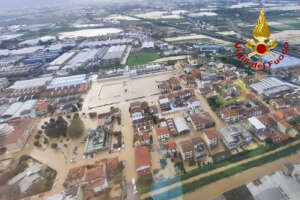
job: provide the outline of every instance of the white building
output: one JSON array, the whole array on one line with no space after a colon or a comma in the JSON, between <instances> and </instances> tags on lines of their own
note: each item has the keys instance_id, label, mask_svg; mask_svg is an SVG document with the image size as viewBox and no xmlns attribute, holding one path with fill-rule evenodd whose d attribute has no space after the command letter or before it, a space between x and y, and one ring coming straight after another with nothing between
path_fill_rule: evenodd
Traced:
<instances>
[{"instance_id":1,"label":"white building","mask_svg":"<svg viewBox=\"0 0 300 200\"><path fill-rule=\"evenodd\" d=\"M190 130L184 118L182 117L176 117L175 119L174 117L174 122L179 135L182 134L189 133L190 131Z\"/></svg>"}]
</instances>

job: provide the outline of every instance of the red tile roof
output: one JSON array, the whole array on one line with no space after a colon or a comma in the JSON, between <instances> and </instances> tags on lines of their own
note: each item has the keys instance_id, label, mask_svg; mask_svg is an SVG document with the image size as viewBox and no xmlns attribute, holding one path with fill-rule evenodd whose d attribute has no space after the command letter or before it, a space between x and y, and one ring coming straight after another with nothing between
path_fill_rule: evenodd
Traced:
<instances>
[{"instance_id":1,"label":"red tile roof","mask_svg":"<svg viewBox=\"0 0 300 200\"><path fill-rule=\"evenodd\" d=\"M86 168L86 166L79 166L81 167L76 167L69 170L66 180L67 181L75 180L76 179L80 179L84 176Z\"/></svg>"},{"instance_id":2,"label":"red tile roof","mask_svg":"<svg viewBox=\"0 0 300 200\"><path fill-rule=\"evenodd\" d=\"M35 110L38 111L42 111L47 110L48 104L49 103L45 102L43 103L37 103L35 106Z\"/></svg>"},{"instance_id":3,"label":"red tile roof","mask_svg":"<svg viewBox=\"0 0 300 200\"><path fill-rule=\"evenodd\" d=\"M197 113L193 114L192 113L191 118L192 122L197 126L203 124L210 124L215 122L210 118L205 116L203 116Z\"/></svg>"},{"instance_id":4,"label":"red tile roof","mask_svg":"<svg viewBox=\"0 0 300 200\"><path fill-rule=\"evenodd\" d=\"M143 166L150 166L151 164L150 157L150 153L148 147L144 146L142 146L135 149L135 163L136 169L137 169Z\"/></svg>"},{"instance_id":5,"label":"red tile roof","mask_svg":"<svg viewBox=\"0 0 300 200\"><path fill-rule=\"evenodd\" d=\"M203 131L204 133L207 137L207 138L211 140L211 139L215 138L219 138L220 136L220 135L216 128L209 128L207 129L206 129Z\"/></svg>"},{"instance_id":6,"label":"red tile roof","mask_svg":"<svg viewBox=\"0 0 300 200\"><path fill-rule=\"evenodd\" d=\"M165 147L169 150L176 150L176 145L175 141L171 140L165 143Z\"/></svg>"},{"instance_id":7,"label":"red tile roof","mask_svg":"<svg viewBox=\"0 0 300 200\"><path fill-rule=\"evenodd\" d=\"M115 158L108 159L107 164L107 170L110 174L111 173L117 170L119 163L119 158L117 157L113 157Z\"/></svg>"},{"instance_id":8,"label":"red tile roof","mask_svg":"<svg viewBox=\"0 0 300 200\"><path fill-rule=\"evenodd\" d=\"M161 127L156 129L157 136L160 136L169 134L169 132L168 127Z\"/></svg>"},{"instance_id":9,"label":"red tile roof","mask_svg":"<svg viewBox=\"0 0 300 200\"><path fill-rule=\"evenodd\" d=\"M84 180L88 181L88 182L103 176L102 169L103 171L103 166L104 165L100 166L99 165L95 167L87 170L86 177L86 179Z\"/></svg>"},{"instance_id":10,"label":"red tile roof","mask_svg":"<svg viewBox=\"0 0 300 200\"><path fill-rule=\"evenodd\" d=\"M11 123L14 125L14 131L13 131L7 136L1 140L0 141L0 146L4 146L15 143L18 141L25 132L26 131L30 128L32 120L28 119L21 119L23 120L19 120L15 123Z\"/></svg>"},{"instance_id":11,"label":"red tile roof","mask_svg":"<svg viewBox=\"0 0 300 200\"><path fill-rule=\"evenodd\" d=\"M92 189L99 186L104 184L105 183L105 179L103 179L105 178L101 179L91 184L90 186Z\"/></svg>"}]
</instances>

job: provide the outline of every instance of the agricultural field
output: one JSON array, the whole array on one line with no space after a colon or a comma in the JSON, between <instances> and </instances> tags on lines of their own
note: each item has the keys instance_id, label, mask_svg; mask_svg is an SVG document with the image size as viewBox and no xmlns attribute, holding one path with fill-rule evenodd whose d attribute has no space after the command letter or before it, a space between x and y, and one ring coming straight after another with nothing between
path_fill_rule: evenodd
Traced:
<instances>
[{"instance_id":1,"label":"agricultural field","mask_svg":"<svg viewBox=\"0 0 300 200\"><path fill-rule=\"evenodd\" d=\"M161 57L159 53L145 52L137 52L135 53L131 53L128 58L127 61L126 65L130 66L139 65L147 64L148 63L158 59Z\"/></svg>"}]
</instances>

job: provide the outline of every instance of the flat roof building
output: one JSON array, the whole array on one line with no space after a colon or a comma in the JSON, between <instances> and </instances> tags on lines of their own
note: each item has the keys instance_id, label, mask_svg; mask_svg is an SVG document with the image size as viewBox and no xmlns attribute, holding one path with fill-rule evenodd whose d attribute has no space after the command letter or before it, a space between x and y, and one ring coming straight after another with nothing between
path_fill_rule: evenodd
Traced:
<instances>
[{"instance_id":1,"label":"flat roof building","mask_svg":"<svg viewBox=\"0 0 300 200\"><path fill-rule=\"evenodd\" d=\"M177 130L178 132L178 134L182 134L190 132L190 130L184 118L182 117L176 117L175 119L174 117L174 122Z\"/></svg>"},{"instance_id":2,"label":"flat roof building","mask_svg":"<svg viewBox=\"0 0 300 200\"><path fill-rule=\"evenodd\" d=\"M52 77L44 77L42 78L37 78L28 80L16 81L13 85L9 87L9 89L13 89L17 90L31 88L36 88L44 86L50 81L52 80Z\"/></svg>"}]
</instances>

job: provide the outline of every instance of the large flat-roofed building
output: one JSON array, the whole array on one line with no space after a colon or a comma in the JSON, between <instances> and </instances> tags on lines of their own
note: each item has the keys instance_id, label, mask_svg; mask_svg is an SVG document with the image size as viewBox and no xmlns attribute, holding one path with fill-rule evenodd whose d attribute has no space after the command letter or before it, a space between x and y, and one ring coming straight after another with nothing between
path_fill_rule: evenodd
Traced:
<instances>
[{"instance_id":1,"label":"large flat-roofed building","mask_svg":"<svg viewBox=\"0 0 300 200\"><path fill-rule=\"evenodd\" d=\"M39 50L45 49L44 48L44 46L35 46L33 47L23 48L14 50L10 50L4 49L6 50L0 50L0 56L17 55L28 55L33 53Z\"/></svg>"},{"instance_id":2,"label":"large flat-roofed building","mask_svg":"<svg viewBox=\"0 0 300 200\"><path fill-rule=\"evenodd\" d=\"M182 117L177 117L175 118L174 119L174 123L176 127L178 134L182 134L189 133L190 131L190 130L184 118Z\"/></svg>"},{"instance_id":3,"label":"large flat-roofed building","mask_svg":"<svg viewBox=\"0 0 300 200\"><path fill-rule=\"evenodd\" d=\"M126 45L118 45L116 46L111 46L107 51L103 58L103 61L107 63L120 63L122 59L125 54L127 47Z\"/></svg>"},{"instance_id":4,"label":"large flat-roofed building","mask_svg":"<svg viewBox=\"0 0 300 200\"><path fill-rule=\"evenodd\" d=\"M100 61L101 59L104 55L107 49L107 47L102 47L104 48L94 49L83 49L70 60L68 62L62 69L62 71L66 71L75 70L78 68L82 67L89 64L93 62Z\"/></svg>"},{"instance_id":5,"label":"large flat-roofed building","mask_svg":"<svg viewBox=\"0 0 300 200\"><path fill-rule=\"evenodd\" d=\"M71 86L85 84L87 83L86 75L84 74L80 74L82 75L78 75L62 77L54 78L47 87L47 89L61 88Z\"/></svg>"},{"instance_id":6,"label":"large flat-roofed building","mask_svg":"<svg viewBox=\"0 0 300 200\"><path fill-rule=\"evenodd\" d=\"M0 78L0 90L5 89L7 86L8 88L9 83L8 79L4 77L5 78Z\"/></svg>"},{"instance_id":7,"label":"large flat-roofed building","mask_svg":"<svg viewBox=\"0 0 300 200\"><path fill-rule=\"evenodd\" d=\"M110 39L112 40L95 41L86 41L79 45L81 46L78 47L83 48L95 48L105 46L120 45L125 44L129 44L133 42L133 39Z\"/></svg>"},{"instance_id":8,"label":"large flat-roofed building","mask_svg":"<svg viewBox=\"0 0 300 200\"><path fill-rule=\"evenodd\" d=\"M297 86L294 85L286 82L284 82L278 79L273 77L268 77L270 78L267 78L260 80L260 82L252 84L250 86L256 93L265 95L270 97L278 95L283 92L290 91L291 91L297 87Z\"/></svg>"},{"instance_id":9,"label":"large flat-roofed building","mask_svg":"<svg viewBox=\"0 0 300 200\"><path fill-rule=\"evenodd\" d=\"M67 52L63 54L50 63L49 65L54 66L59 65L59 66L64 64L65 63L73 56L74 56L75 52L74 51L71 51Z\"/></svg>"},{"instance_id":10,"label":"large flat-roofed building","mask_svg":"<svg viewBox=\"0 0 300 200\"><path fill-rule=\"evenodd\" d=\"M28 118L34 118L35 116L34 107L37 101L38 100L29 100L25 102L18 102L11 104L9 108L3 113L1 114L1 118L5 119L9 119Z\"/></svg>"},{"instance_id":11,"label":"large flat-roofed building","mask_svg":"<svg viewBox=\"0 0 300 200\"><path fill-rule=\"evenodd\" d=\"M243 145L250 143L252 141L252 137L251 133L240 124L232 124L234 125L227 126L223 128L219 129L219 133L220 133L224 143L229 150L231 150Z\"/></svg>"},{"instance_id":12,"label":"large flat-roofed building","mask_svg":"<svg viewBox=\"0 0 300 200\"><path fill-rule=\"evenodd\" d=\"M52 80L52 77L45 77L41 78L37 78L28 80L16 81L13 85L8 88L10 89L19 90L33 88L37 88L45 86L48 82Z\"/></svg>"}]
</instances>

